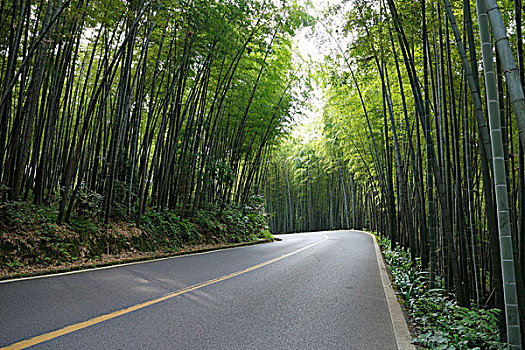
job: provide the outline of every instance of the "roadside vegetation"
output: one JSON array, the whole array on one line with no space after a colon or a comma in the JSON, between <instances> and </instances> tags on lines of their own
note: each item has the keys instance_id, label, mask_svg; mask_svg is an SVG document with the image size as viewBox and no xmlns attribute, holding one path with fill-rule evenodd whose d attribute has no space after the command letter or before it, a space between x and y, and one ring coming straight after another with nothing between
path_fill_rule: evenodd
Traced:
<instances>
[{"instance_id":1,"label":"roadside vegetation","mask_svg":"<svg viewBox=\"0 0 525 350\"><path fill-rule=\"evenodd\" d=\"M414 328L412 332L415 336L412 342L426 349L438 349L442 350L453 349L483 349L488 350L507 349L506 344L501 342L499 323L501 316L501 309L486 309L474 307L469 308L458 305L454 295L447 293L442 279L437 280L434 286L430 288L429 273L422 268L420 258L413 264L410 253L399 247L392 248L389 238L384 237L378 240L385 259L388 265L394 287L400 300L404 304L405 309Z\"/></svg>"},{"instance_id":2,"label":"roadside vegetation","mask_svg":"<svg viewBox=\"0 0 525 350\"><path fill-rule=\"evenodd\" d=\"M43 267L120 255L176 251L189 246L241 242L268 235L259 201L263 167L280 135L286 132L294 111L301 107L300 69L292 59L292 38L295 32L312 21L298 4L255 0L229 1L46 0L42 1L0 1L0 271L12 272L38 265Z\"/></svg>"},{"instance_id":3,"label":"roadside vegetation","mask_svg":"<svg viewBox=\"0 0 525 350\"><path fill-rule=\"evenodd\" d=\"M3 219L0 224L0 277L62 268L74 268L86 265L111 263L121 260L129 260L166 255L183 251L225 246L232 244L272 238L267 226L267 221L259 207L242 208L237 206L230 206L222 209L217 206L208 206L197 211L193 215L182 218L173 211L160 211L150 210L144 214L142 224L140 228L125 218L114 220L107 226L95 216L77 216L68 223L56 224L58 212L53 206L40 206L24 202L8 202L0 205L0 215Z\"/></svg>"}]
</instances>

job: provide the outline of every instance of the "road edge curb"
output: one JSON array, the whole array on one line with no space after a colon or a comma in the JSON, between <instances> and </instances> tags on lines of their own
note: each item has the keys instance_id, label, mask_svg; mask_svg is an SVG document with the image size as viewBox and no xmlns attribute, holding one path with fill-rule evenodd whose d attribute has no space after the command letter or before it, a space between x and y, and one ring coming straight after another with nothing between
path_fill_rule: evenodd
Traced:
<instances>
[{"instance_id":1,"label":"road edge curb","mask_svg":"<svg viewBox=\"0 0 525 350\"><path fill-rule=\"evenodd\" d=\"M158 261L190 255L194 255L217 251L243 247L274 242L278 240L267 238L254 241L244 242L195 250L169 253L164 253L148 256L138 258L118 260L110 262L88 264L80 266L68 267L38 271L31 273L23 273L0 277L0 284L11 282L33 279L50 277L91 271L99 269L104 269L143 263Z\"/></svg>"},{"instance_id":2,"label":"road edge curb","mask_svg":"<svg viewBox=\"0 0 525 350\"><path fill-rule=\"evenodd\" d=\"M390 281L384 260L375 236L369 232L363 231L356 231L359 232L364 233L372 237L374 243L375 251L384 291L388 306L395 337L396 339L398 350L416 350L415 345L411 341L412 338L409 331L408 326L398 301L396 297Z\"/></svg>"}]
</instances>

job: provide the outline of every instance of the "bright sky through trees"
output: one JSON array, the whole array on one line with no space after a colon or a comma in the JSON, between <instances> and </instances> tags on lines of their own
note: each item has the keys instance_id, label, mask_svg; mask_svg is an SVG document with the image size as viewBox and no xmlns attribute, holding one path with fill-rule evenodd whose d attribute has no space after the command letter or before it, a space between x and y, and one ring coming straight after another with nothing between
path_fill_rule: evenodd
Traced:
<instances>
[{"instance_id":1,"label":"bright sky through trees","mask_svg":"<svg viewBox=\"0 0 525 350\"><path fill-rule=\"evenodd\" d=\"M324 23L327 9L334 6L349 6L344 4L339 0L334 1L326 0L300 0L299 4L304 5L310 15L318 20L315 26L302 28L294 37L294 43L297 49L295 52L295 62L303 62L309 66L310 74L314 74L315 67L322 64L326 56L332 52L335 46L333 41L337 39L328 34L327 28L333 33L334 31L339 32L338 28L344 26L344 19L340 16L345 13L342 11L334 16L329 16L330 23ZM301 111L301 115L295 117L292 135L296 137L302 136L302 140L306 142L319 137L322 130L320 126L324 102L324 94L321 81L317 79L311 79L312 91L307 106ZM343 37L343 41L348 40Z\"/></svg>"},{"instance_id":2,"label":"bright sky through trees","mask_svg":"<svg viewBox=\"0 0 525 350\"><path fill-rule=\"evenodd\" d=\"M302 134L308 140L316 137L315 129L312 124L319 121L322 113L323 95L321 87L313 80L313 92L311 96L310 102L300 115L295 117L295 121L296 125L293 126L293 134L295 138ZM305 27L298 31L294 38L294 45L296 45L297 51L295 51L295 61L311 64L316 64L320 63L328 52L327 48L323 48L317 41L318 35L315 27ZM320 16L323 9L330 2L325 0L308 0L306 1L300 1L308 10L309 15L316 17Z\"/></svg>"}]
</instances>

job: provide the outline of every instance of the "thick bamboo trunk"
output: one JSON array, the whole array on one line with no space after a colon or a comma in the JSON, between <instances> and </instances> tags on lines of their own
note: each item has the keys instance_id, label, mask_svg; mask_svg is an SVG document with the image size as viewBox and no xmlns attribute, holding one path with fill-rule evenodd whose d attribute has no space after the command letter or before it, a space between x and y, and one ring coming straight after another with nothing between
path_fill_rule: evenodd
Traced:
<instances>
[{"instance_id":1,"label":"thick bamboo trunk","mask_svg":"<svg viewBox=\"0 0 525 350\"><path fill-rule=\"evenodd\" d=\"M492 47L487 15L482 3L478 0L478 17L480 28L480 36L482 45L483 63L485 71L485 84L487 92L487 98L493 155L494 183L497 202L499 239L503 277L507 339L511 349L521 349L521 340L520 319L518 309L518 297L516 285L515 268L509 206L503 142L496 80L493 60Z\"/></svg>"}]
</instances>

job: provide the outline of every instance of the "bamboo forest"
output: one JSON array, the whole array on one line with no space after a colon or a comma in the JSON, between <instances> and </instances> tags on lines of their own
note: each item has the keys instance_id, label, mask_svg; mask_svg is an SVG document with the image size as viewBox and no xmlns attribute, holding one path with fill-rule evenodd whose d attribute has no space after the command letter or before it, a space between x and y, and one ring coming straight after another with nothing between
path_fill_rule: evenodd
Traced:
<instances>
[{"instance_id":1,"label":"bamboo forest","mask_svg":"<svg viewBox=\"0 0 525 350\"><path fill-rule=\"evenodd\" d=\"M165 255L200 248L263 240L273 241L273 234L342 230L362 230L376 234L413 327L414 342L425 349L521 349L525 338L525 72L522 25L525 6L521 0L343 0L339 1L257 0L0 0L0 276L11 277L50 269ZM476 325L443 330L450 314L463 312L462 319L476 318ZM400 265L411 266L403 281L394 279ZM438 311L444 315L439 327L427 325ZM484 333L484 323L495 326Z\"/></svg>"}]
</instances>

